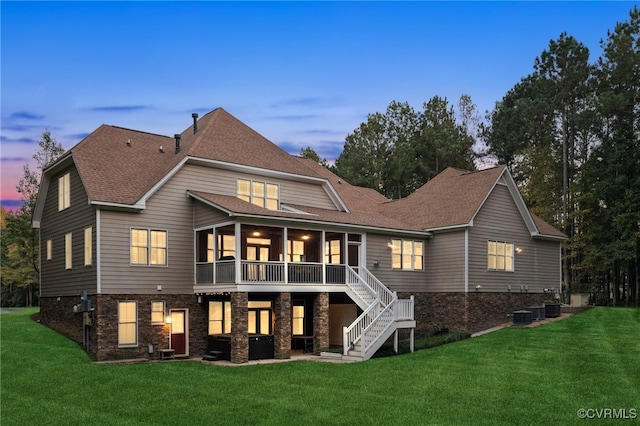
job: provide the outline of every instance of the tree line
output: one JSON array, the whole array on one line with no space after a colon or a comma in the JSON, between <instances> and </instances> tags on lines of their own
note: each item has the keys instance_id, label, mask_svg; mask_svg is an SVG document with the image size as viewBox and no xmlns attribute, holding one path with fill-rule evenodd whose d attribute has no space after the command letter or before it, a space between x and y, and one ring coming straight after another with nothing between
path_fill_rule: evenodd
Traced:
<instances>
[{"instance_id":1,"label":"tree line","mask_svg":"<svg viewBox=\"0 0 640 426\"><path fill-rule=\"evenodd\" d=\"M15 212L7 211L0 206L0 279L1 283L0 301L2 306L37 306L39 294L39 267L40 263L39 234L38 230L31 227L33 211L36 203L42 171L52 164L64 153L64 149L51 135L50 131L46 130L38 142L39 149L33 156L37 167L33 171L28 164L23 166L23 175L16 188L21 197L21 207Z\"/></svg>"},{"instance_id":2,"label":"tree line","mask_svg":"<svg viewBox=\"0 0 640 426\"><path fill-rule=\"evenodd\" d=\"M514 85L483 119L469 96L462 94L456 108L445 98L435 95L416 110L406 102L392 101L384 112L370 113L365 121L345 137L343 151L332 165L308 146L299 154L315 160L352 184L372 188L391 199L404 198L449 166L472 170L487 164L506 164L532 211L565 232L569 238L563 246L563 291L571 293L591 293L598 304L640 306L639 265L640 241L640 10L636 5L629 13L629 19L617 24L601 42L602 55L591 62L588 47L564 32L535 59L532 72ZM47 130L39 142L39 150L34 156L37 166L35 172L25 165L24 176L17 187L22 199L22 207L15 213L1 210L1 301L3 306L37 305L39 276L38 231L30 228L41 171L62 155L64 151Z\"/></svg>"},{"instance_id":3,"label":"tree line","mask_svg":"<svg viewBox=\"0 0 640 426\"><path fill-rule=\"evenodd\" d=\"M640 305L639 269L640 245L640 11L636 5L630 12L628 20L617 24L601 42L602 55L591 63L589 48L564 32L535 59L532 73L522 78L481 121L469 95L460 97L457 114L446 98L432 97L418 113L407 103L392 101L384 113L369 114L367 120L346 137L344 149L331 169L350 183L375 189L389 198L397 199L408 195L446 167L451 166L472 170L487 163L505 164L518 184L525 200L533 212L562 230L570 238L563 246L563 291L577 293L591 293L598 304Z\"/></svg>"}]
</instances>

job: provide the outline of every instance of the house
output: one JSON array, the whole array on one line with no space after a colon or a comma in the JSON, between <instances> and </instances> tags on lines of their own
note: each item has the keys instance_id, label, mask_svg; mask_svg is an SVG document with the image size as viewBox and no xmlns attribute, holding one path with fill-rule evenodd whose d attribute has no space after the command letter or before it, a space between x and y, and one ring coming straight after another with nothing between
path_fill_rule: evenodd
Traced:
<instances>
[{"instance_id":1,"label":"house","mask_svg":"<svg viewBox=\"0 0 640 426\"><path fill-rule=\"evenodd\" d=\"M528 211L510 174L503 166L474 172L448 168L406 199L391 201L371 189L352 186L313 161L290 155L220 108L200 117L193 113L193 124L172 138L103 124L44 171L32 226L41 230L41 322L81 343L94 360L148 357L213 355L241 363L260 358L288 358L294 350L319 352L333 345L341 346L345 357L367 360L384 341L404 330L412 340L414 332L429 333L436 327L475 331L503 323L514 310L540 304L561 286L560 243L567 237Z\"/></svg>"}]
</instances>

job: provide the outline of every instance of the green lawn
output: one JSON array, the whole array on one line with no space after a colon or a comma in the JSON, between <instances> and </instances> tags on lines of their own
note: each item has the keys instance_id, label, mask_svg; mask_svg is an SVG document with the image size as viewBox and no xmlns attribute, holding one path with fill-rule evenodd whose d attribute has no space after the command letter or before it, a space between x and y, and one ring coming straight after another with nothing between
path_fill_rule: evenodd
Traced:
<instances>
[{"instance_id":1,"label":"green lawn","mask_svg":"<svg viewBox=\"0 0 640 426\"><path fill-rule=\"evenodd\" d=\"M76 344L29 319L29 310L1 315L1 425L120 425L309 424L457 424L601 424L603 419L585 420L578 417L578 409L592 409L587 413L594 418L601 409L626 410L627 417L640 417L640 309L596 308L567 319L528 329L512 328L414 353L353 364L301 362L235 367L221 367L192 362L173 362L120 365L93 364ZM610 423L634 424L637 420L604 420Z\"/></svg>"}]
</instances>

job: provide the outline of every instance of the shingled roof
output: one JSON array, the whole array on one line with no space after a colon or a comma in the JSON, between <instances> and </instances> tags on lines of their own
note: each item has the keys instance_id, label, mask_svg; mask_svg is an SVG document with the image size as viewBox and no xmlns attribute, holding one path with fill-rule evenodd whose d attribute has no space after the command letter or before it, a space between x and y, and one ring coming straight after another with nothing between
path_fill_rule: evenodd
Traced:
<instances>
[{"instance_id":1,"label":"shingled roof","mask_svg":"<svg viewBox=\"0 0 640 426\"><path fill-rule=\"evenodd\" d=\"M220 107L203 116L198 122L198 131L194 134L191 125L181 133L180 151L176 152L175 138L107 125L100 127L71 149L72 156L91 202L133 205L187 156L278 171L305 176L319 177L314 171L262 136Z\"/></svg>"},{"instance_id":2,"label":"shingled roof","mask_svg":"<svg viewBox=\"0 0 640 426\"><path fill-rule=\"evenodd\" d=\"M454 168L447 168L424 185L406 198L386 203L381 206L381 211L385 214L427 229L435 229L468 224L481 206L498 179L504 171L504 165L484 170L472 172Z\"/></svg>"},{"instance_id":3,"label":"shingled roof","mask_svg":"<svg viewBox=\"0 0 640 426\"><path fill-rule=\"evenodd\" d=\"M380 205L380 212L386 215L429 231L464 226L470 224L496 184L505 174L509 176L505 166L499 166L478 171L468 171L450 167L446 169L409 196L403 199L387 202ZM520 204L525 212L523 219L532 225L532 235L546 237L566 239L566 235L545 221L529 212L521 199L513 201ZM510 177L503 181L515 187L515 184Z\"/></svg>"},{"instance_id":4,"label":"shingled roof","mask_svg":"<svg viewBox=\"0 0 640 426\"><path fill-rule=\"evenodd\" d=\"M299 161L303 163L317 175L328 180L345 203L350 211L360 211L377 212L379 204L391 201L372 188L359 187L350 184L339 177L326 168L311 159L297 157Z\"/></svg>"},{"instance_id":5,"label":"shingled roof","mask_svg":"<svg viewBox=\"0 0 640 426\"><path fill-rule=\"evenodd\" d=\"M344 224L383 229L404 231L425 232L420 228L385 216L374 211L358 211L344 212L291 204L286 205L298 211L276 210L271 210L257 206L239 199L238 197L195 191L188 191L189 195L198 200L227 212L232 216L244 216L296 219L308 222Z\"/></svg>"},{"instance_id":6,"label":"shingled roof","mask_svg":"<svg viewBox=\"0 0 640 426\"><path fill-rule=\"evenodd\" d=\"M191 125L181 133L180 150L176 149L176 138L103 124L69 151L92 203L134 206L155 186L180 165L187 157L210 160L313 178L328 182L349 211L343 212L311 208L304 206L290 206L309 213L275 212L253 206L236 198L213 194L192 192L192 197L237 214L315 220L319 221L411 231L425 231L468 225L506 169L502 166L474 172L449 167L405 199L390 201L374 190L351 185L314 161L290 155L220 107L202 116L197 122L197 133ZM540 235L566 239L564 234L538 217L531 215L531 220Z\"/></svg>"}]
</instances>

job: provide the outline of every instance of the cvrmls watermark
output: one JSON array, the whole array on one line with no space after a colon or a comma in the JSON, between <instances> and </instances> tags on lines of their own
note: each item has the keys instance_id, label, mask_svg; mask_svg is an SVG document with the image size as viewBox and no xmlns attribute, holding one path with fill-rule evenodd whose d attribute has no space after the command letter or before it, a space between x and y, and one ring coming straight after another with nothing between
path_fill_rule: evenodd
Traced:
<instances>
[{"instance_id":1,"label":"cvrmls watermark","mask_svg":"<svg viewBox=\"0 0 640 426\"><path fill-rule=\"evenodd\" d=\"M580 408L577 412L577 416L582 419L637 419L637 409L633 408L628 409L624 408L614 409L616 408Z\"/></svg>"}]
</instances>

